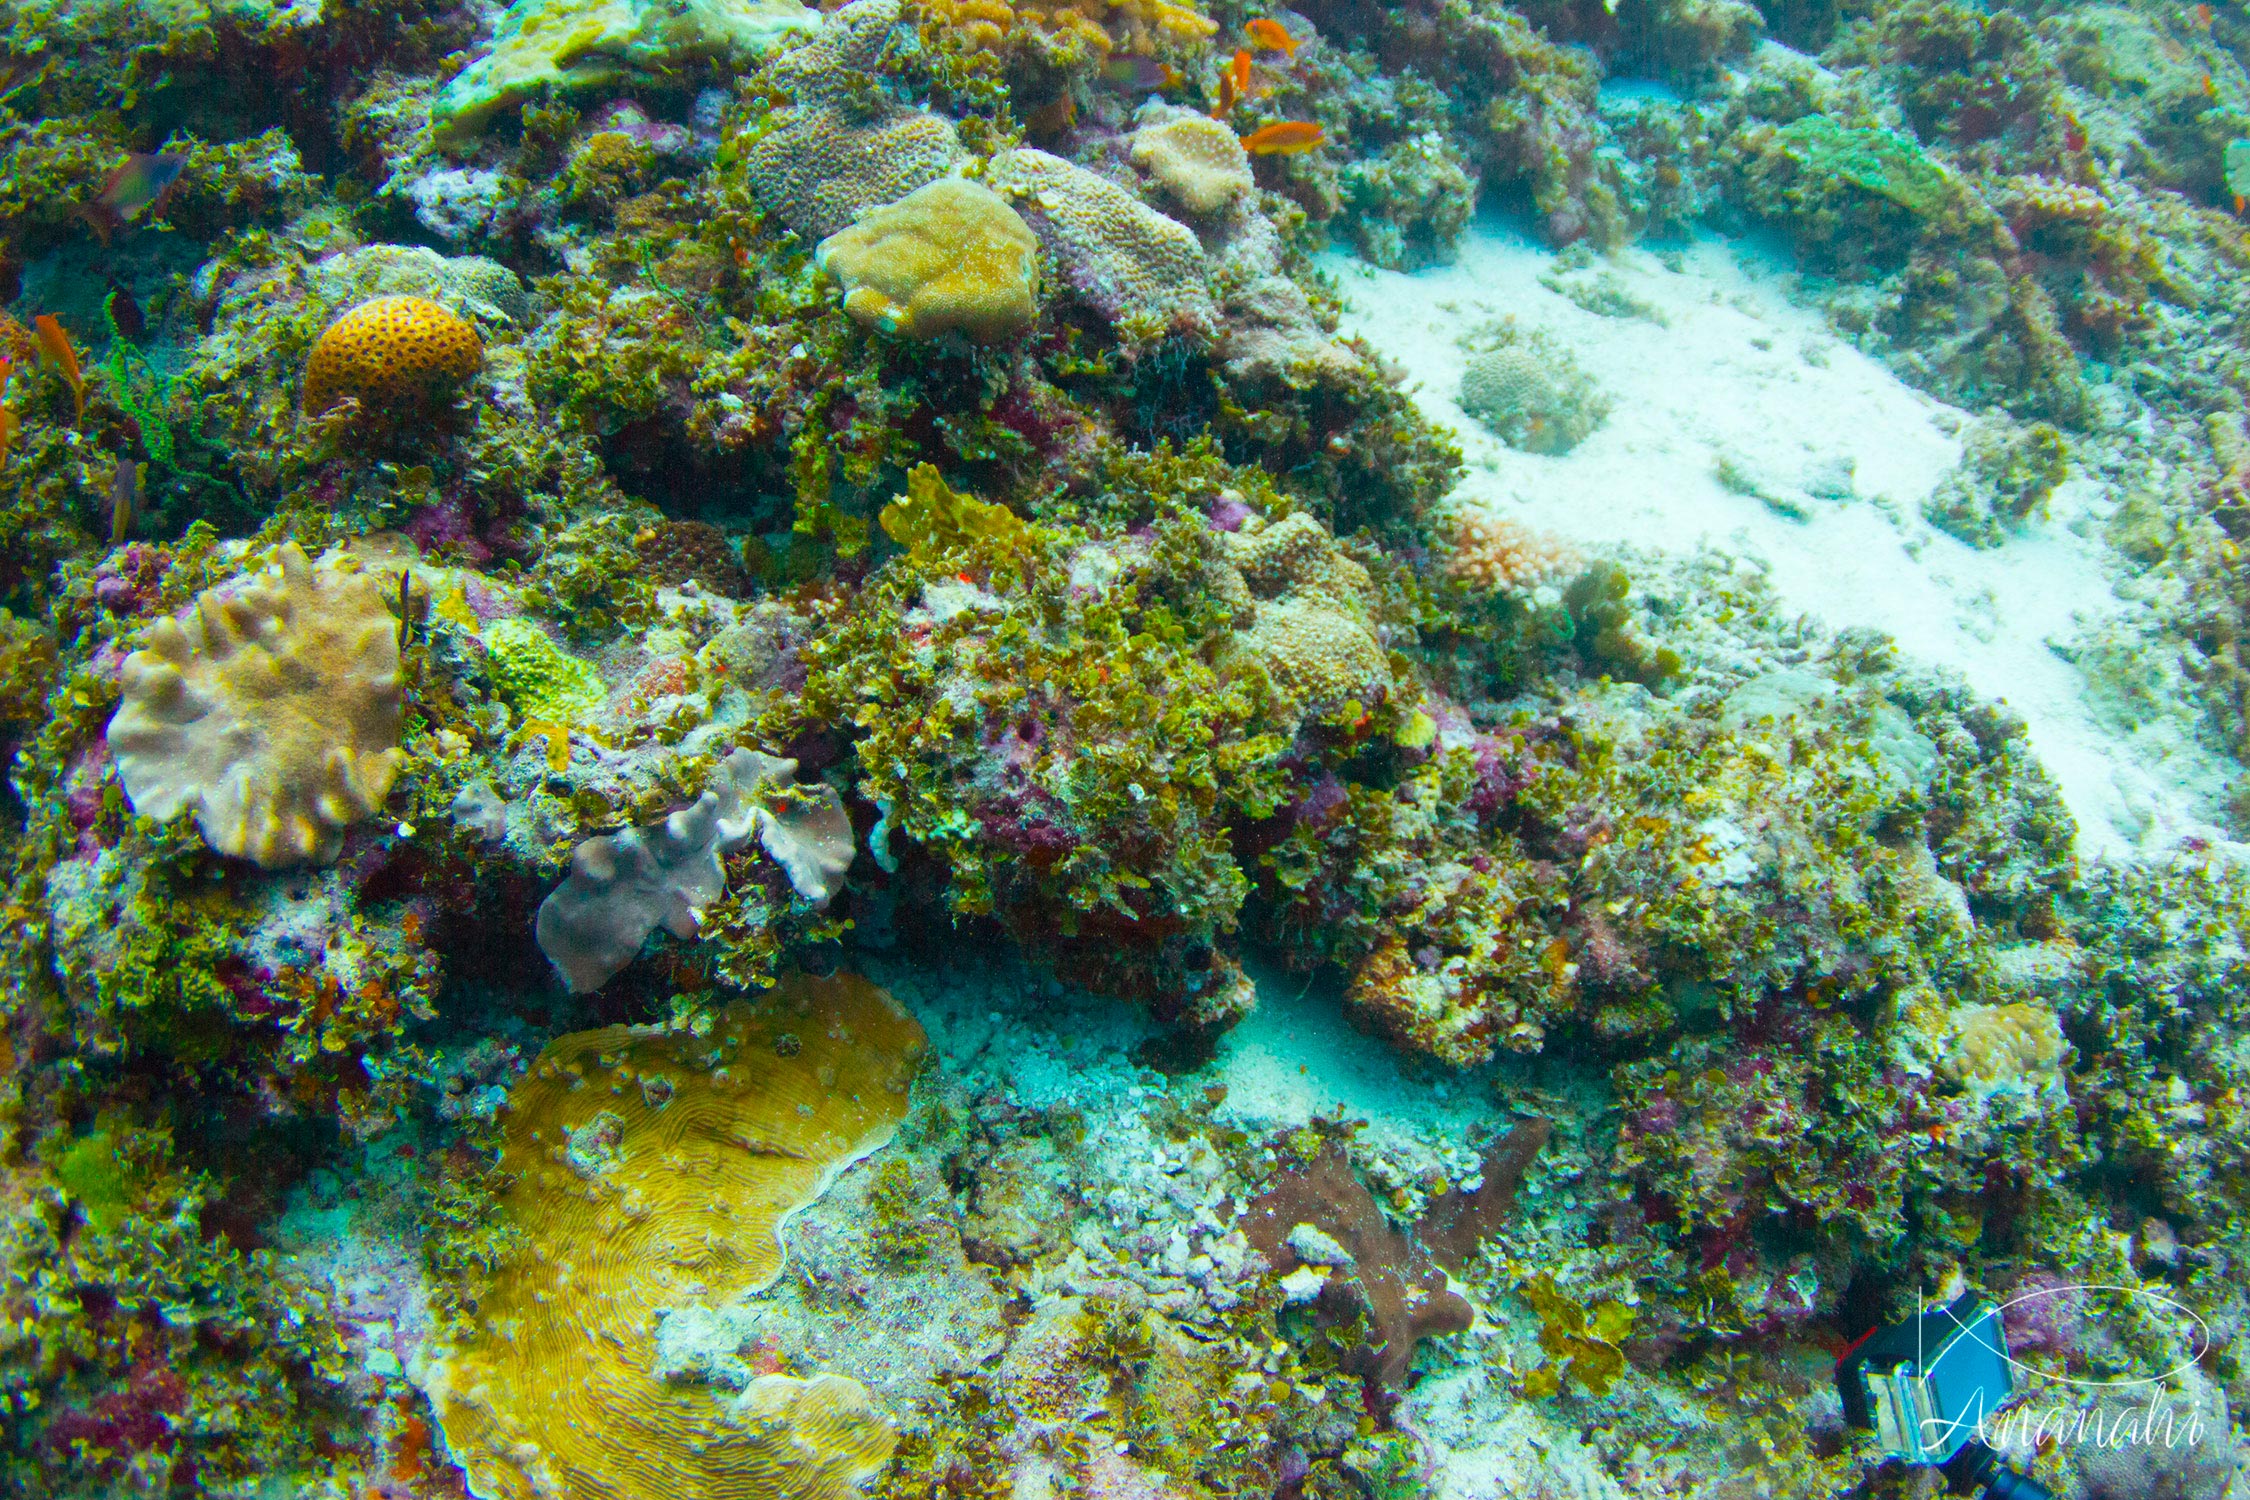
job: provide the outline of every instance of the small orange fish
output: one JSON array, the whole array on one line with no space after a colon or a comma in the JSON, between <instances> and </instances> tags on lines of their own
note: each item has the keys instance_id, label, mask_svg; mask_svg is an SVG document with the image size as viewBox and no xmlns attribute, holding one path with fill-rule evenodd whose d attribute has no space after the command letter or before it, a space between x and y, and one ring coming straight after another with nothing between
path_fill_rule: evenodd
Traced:
<instances>
[{"instance_id":1,"label":"small orange fish","mask_svg":"<svg viewBox=\"0 0 2250 1500\"><path fill-rule=\"evenodd\" d=\"M1249 96L1253 61L1252 54L1246 49L1238 49L1220 79L1220 101L1212 112L1213 118L1222 118L1229 113L1237 102Z\"/></svg>"},{"instance_id":2,"label":"small orange fish","mask_svg":"<svg viewBox=\"0 0 2250 1500\"><path fill-rule=\"evenodd\" d=\"M2208 32L2214 24L2215 16L2213 9L2209 4L2205 3L2193 6L2193 12L2202 30Z\"/></svg>"},{"instance_id":3,"label":"small orange fish","mask_svg":"<svg viewBox=\"0 0 2250 1500\"><path fill-rule=\"evenodd\" d=\"M1317 123L1301 121L1285 121L1264 126L1241 139L1245 150L1256 155L1292 155L1309 151L1325 143L1324 129Z\"/></svg>"},{"instance_id":4,"label":"small orange fish","mask_svg":"<svg viewBox=\"0 0 2250 1500\"><path fill-rule=\"evenodd\" d=\"M1292 58L1299 43L1279 22L1269 18L1262 17L1249 20L1245 29L1249 40L1261 50L1282 52Z\"/></svg>"},{"instance_id":5,"label":"small orange fish","mask_svg":"<svg viewBox=\"0 0 2250 1500\"><path fill-rule=\"evenodd\" d=\"M85 381L77 355L66 332L51 314L39 314L34 319L34 330L44 356L56 366L73 392L76 409L76 425L83 425Z\"/></svg>"}]
</instances>

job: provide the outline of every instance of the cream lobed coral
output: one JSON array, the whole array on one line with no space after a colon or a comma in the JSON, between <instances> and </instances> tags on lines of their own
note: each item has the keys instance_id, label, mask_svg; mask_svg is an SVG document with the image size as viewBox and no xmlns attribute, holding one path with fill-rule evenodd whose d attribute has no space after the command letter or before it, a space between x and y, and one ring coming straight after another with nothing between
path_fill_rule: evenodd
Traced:
<instances>
[{"instance_id":1,"label":"cream lobed coral","mask_svg":"<svg viewBox=\"0 0 2250 1500\"><path fill-rule=\"evenodd\" d=\"M1247 154L1233 131L1219 120L1183 111L1168 119L1144 124L1132 137L1131 160L1149 172L1158 186L1185 209L1200 216L1218 212L1254 186Z\"/></svg>"},{"instance_id":2,"label":"cream lobed coral","mask_svg":"<svg viewBox=\"0 0 2250 1500\"><path fill-rule=\"evenodd\" d=\"M857 322L906 337L924 339L955 331L984 344L1003 341L1026 327L1036 315L1038 243L1029 228L1006 202L980 184L949 178L926 185L897 202L874 211L820 243L815 259L846 290L845 309Z\"/></svg>"},{"instance_id":3,"label":"cream lobed coral","mask_svg":"<svg viewBox=\"0 0 2250 1500\"><path fill-rule=\"evenodd\" d=\"M316 567L294 543L279 548L274 566L252 579L207 590L177 616L155 622L145 647L127 658L122 673L123 702L108 726L108 743L135 811L161 821L192 810L210 847L270 869L335 858L344 828L381 807L401 762L397 630L380 588L348 558L325 559Z\"/></svg>"}]
</instances>

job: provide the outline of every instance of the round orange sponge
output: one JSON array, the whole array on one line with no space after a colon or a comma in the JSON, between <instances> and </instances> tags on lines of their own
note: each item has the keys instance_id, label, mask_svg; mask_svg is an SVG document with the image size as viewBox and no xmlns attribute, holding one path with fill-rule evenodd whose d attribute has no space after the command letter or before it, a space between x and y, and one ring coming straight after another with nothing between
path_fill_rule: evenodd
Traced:
<instances>
[{"instance_id":1,"label":"round orange sponge","mask_svg":"<svg viewBox=\"0 0 2250 1500\"><path fill-rule=\"evenodd\" d=\"M395 410L420 408L447 397L481 369L483 352L480 338L472 325L436 302L411 296L388 296L365 302L347 311L322 333L308 361L303 389L304 410L317 415L345 397L355 397L368 406Z\"/></svg>"}]
</instances>

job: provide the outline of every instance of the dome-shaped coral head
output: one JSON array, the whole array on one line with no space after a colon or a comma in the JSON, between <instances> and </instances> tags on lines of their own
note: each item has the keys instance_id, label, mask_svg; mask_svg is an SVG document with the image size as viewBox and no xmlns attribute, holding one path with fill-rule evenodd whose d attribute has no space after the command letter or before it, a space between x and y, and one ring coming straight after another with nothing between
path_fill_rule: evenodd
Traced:
<instances>
[{"instance_id":1,"label":"dome-shaped coral head","mask_svg":"<svg viewBox=\"0 0 2250 1500\"><path fill-rule=\"evenodd\" d=\"M395 415L427 411L450 400L482 368L483 346L474 326L440 304L413 296L386 296L364 302L348 310L322 333L308 361L303 387L303 408L309 416L321 414L345 398L356 398L364 407Z\"/></svg>"},{"instance_id":2,"label":"dome-shaped coral head","mask_svg":"<svg viewBox=\"0 0 2250 1500\"><path fill-rule=\"evenodd\" d=\"M396 626L377 584L348 561L313 564L296 544L285 544L263 574L206 591L178 615L155 622L145 647L127 658L122 671L123 700L106 734L128 798L138 813L161 820L192 810L210 847L270 869L335 859L345 827L381 807L404 754L398 747L401 712Z\"/></svg>"}]
</instances>

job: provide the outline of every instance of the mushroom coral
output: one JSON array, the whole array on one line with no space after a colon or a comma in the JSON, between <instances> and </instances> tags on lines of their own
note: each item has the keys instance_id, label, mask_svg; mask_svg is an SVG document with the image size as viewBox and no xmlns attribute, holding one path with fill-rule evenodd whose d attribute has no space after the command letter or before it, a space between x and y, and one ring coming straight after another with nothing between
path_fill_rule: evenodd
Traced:
<instances>
[{"instance_id":1,"label":"mushroom coral","mask_svg":"<svg viewBox=\"0 0 2250 1500\"><path fill-rule=\"evenodd\" d=\"M402 758L396 625L376 584L346 558L312 563L294 543L279 548L274 566L252 579L206 590L178 615L155 622L145 647L126 658L121 677L123 701L106 734L128 797L138 813L161 820L192 810L210 847L270 869L335 859L346 827L382 806Z\"/></svg>"},{"instance_id":2,"label":"mushroom coral","mask_svg":"<svg viewBox=\"0 0 2250 1500\"><path fill-rule=\"evenodd\" d=\"M778 1231L788 1217L816 1200L846 1166L886 1144L900 1122L927 1038L889 994L855 975L789 979L761 998L727 1005L706 1035L648 1026L616 1026L557 1037L511 1091L503 1123L501 1216L513 1245L475 1296L475 1314L433 1361L428 1385L450 1452L487 1500L780 1500L840 1500L889 1461L896 1432L862 1385L842 1376L761 1376L732 1400L660 1377L655 1340L659 1309L748 1295L773 1282L785 1262Z\"/></svg>"}]
</instances>

